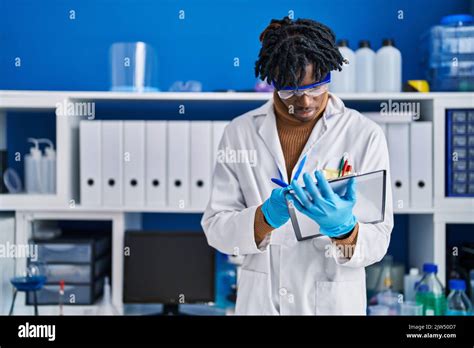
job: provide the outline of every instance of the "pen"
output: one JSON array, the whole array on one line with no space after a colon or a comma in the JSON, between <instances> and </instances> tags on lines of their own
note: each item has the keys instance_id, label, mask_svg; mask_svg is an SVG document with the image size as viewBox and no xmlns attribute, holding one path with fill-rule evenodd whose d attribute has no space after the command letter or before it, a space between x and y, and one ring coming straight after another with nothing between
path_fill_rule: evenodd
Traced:
<instances>
[{"instance_id":1,"label":"pen","mask_svg":"<svg viewBox=\"0 0 474 348\"><path fill-rule=\"evenodd\" d=\"M340 176L344 176L347 170L348 164L348 160L346 159L344 163L342 171L342 175Z\"/></svg>"},{"instance_id":2,"label":"pen","mask_svg":"<svg viewBox=\"0 0 474 348\"><path fill-rule=\"evenodd\" d=\"M284 188L285 188L289 186L290 185L281 180L276 178L271 178L271 181L276 184Z\"/></svg>"},{"instance_id":3,"label":"pen","mask_svg":"<svg viewBox=\"0 0 474 348\"><path fill-rule=\"evenodd\" d=\"M294 177L294 178L292 179L296 181L299 177L301 173L307 158L306 154L301 161L298 167ZM271 178L271 181L276 184L284 188L291 186L282 180L275 178ZM281 173L279 170L280 176L281 177L282 177Z\"/></svg>"},{"instance_id":4,"label":"pen","mask_svg":"<svg viewBox=\"0 0 474 348\"><path fill-rule=\"evenodd\" d=\"M341 159L339 167L338 176L339 177L341 176L345 161L345 155L343 155Z\"/></svg>"}]
</instances>

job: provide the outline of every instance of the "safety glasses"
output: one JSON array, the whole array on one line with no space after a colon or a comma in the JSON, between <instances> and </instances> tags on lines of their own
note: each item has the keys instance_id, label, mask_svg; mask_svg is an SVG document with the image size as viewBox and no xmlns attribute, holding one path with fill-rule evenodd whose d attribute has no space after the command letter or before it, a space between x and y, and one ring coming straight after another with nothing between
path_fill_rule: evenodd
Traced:
<instances>
[{"instance_id":1,"label":"safety glasses","mask_svg":"<svg viewBox=\"0 0 474 348\"><path fill-rule=\"evenodd\" d=\"M286 100L291 98L295 96L300 97L306 94L311 97L316 97L328 91L328 85L331 80L330 72L328 73L323 80L310 85L302 86L295 88L291 88L291 87L279 89L277 93L281 99Z\"/></svg>"}]
</instances>

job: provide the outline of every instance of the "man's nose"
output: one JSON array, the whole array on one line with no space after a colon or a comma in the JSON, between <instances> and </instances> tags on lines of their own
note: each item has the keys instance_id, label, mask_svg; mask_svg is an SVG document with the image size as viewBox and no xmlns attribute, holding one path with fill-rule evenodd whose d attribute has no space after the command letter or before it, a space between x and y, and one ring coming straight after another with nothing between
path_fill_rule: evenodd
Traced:
<instances>
[{"instance_id":1,"label":"man's nose","mask_svg":"<svg viewBox=\"0 0 474 348\"><path fill-rule=\"evenodd\" d=\"M301 107L309 107L311 104L311 99L308 95L304 94L299 98L298 103Z\"/></svg>"}]
</instances>

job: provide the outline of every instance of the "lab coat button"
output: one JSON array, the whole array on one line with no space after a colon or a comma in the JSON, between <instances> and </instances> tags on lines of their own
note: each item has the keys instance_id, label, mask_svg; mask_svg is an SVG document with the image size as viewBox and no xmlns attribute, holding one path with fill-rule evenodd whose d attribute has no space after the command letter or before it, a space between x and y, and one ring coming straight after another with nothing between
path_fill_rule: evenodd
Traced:
<instances>
[{"instance_id":1,"label":"lab coat button","mask_svg":"<svg viewBox=\"0 0 474 348\"><path fill-rule=\"evenodd\" d=\"M286 288L280 288L279 291L280 296L286 296L288 292Z\"/></svg>"}]
</instances>

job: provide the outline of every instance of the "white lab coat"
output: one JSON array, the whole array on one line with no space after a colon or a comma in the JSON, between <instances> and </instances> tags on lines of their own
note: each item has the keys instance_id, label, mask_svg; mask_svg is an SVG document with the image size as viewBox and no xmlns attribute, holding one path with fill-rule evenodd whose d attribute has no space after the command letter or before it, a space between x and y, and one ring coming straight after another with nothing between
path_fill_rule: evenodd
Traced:
<instances>
[{"instance_id":1,"label":"white lab coat","mask_svg":"<svg viewBox=\"0 0 474 348\"><path fill-rule=\"evenodd\" d=\"M245 156L222 156L223 161L216 160L211 197L201 222L209 244L221 252L228 254L239 254L245 256L238 283L236 314L281 315L366 315L365 267L382 259L387 250L393 225L393 216L391 186L387 185L384 222L376 224L359 223L359 233L355 251L350 259L342 258L328 236L297 242L290 222L275 230L257 247L254 237L254 218L256 209L268 198L275 187L270 178L279 177L278 170L282 173L284 180L288 183L287 172L277 130L272 99L260 107L234 119L226 128L219 146L222 154L231 150L251 150L256 151L256 164L245 160ZM304 155L308 157L302 172L313 172L318 168L326 168L330 162L338 161L344 152L348 152L354 171L361 173L382 169L387 169L387 183L390 183L389 159L386 141L383 131L378 125L354 110L347 108L337 96L330 94L327 106L322 117L316 124L293 171L292 177Z\"/></svg>"}]
</instances>

